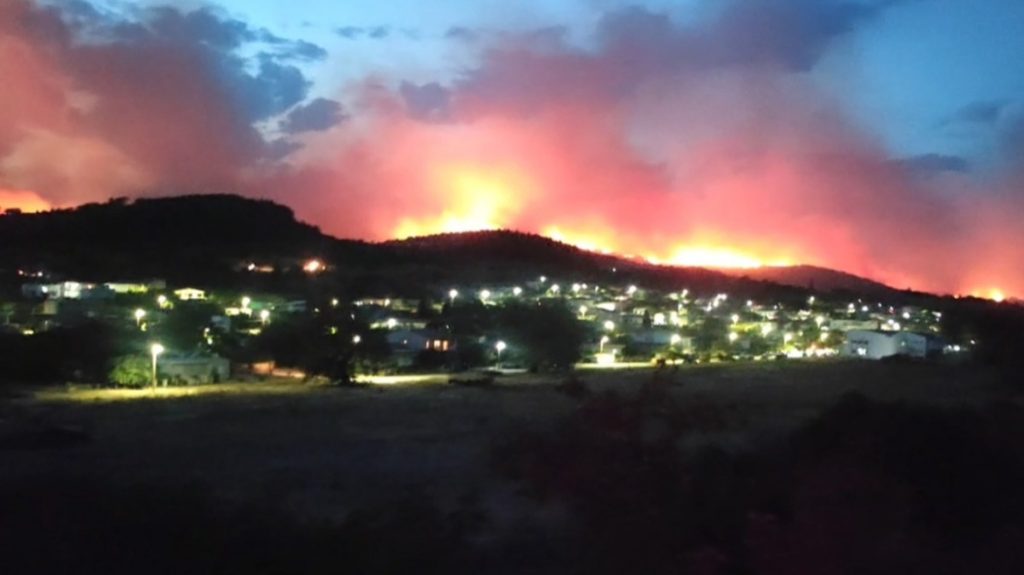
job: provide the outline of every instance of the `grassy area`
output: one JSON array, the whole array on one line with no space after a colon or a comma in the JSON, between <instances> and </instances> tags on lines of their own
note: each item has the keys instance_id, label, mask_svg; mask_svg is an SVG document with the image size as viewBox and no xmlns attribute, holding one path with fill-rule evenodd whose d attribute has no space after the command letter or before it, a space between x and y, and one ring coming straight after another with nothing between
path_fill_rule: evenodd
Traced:
<instances>
[{"instance_id":1,"label":"grassy area","mask_svg":"<svg viewBox=\"0 0 1024 575\"><path fill-rule=\"evenodd\" d=\"M296 520L346 522L366 509L380 509L399 501L430 502L443 516L471 507L489 520L479 537L506 537L529 526L530 532L564 534L571 497L561 491L553 501L523 487L539 481L535 463L521 462L524 453L552 451L553 470L573 461L587 471L577 481L599 480L617 466L643 465L604 444L587 447L590 436L602 437L624 420L641 443L675 429L669 453L700 453L711 447L736 455L764 449L787 438L854 391L867 401L897 402L929 409L983 409L994 402L1013 403L992 373L967 367L859 362L782 362L765 364L725 364L664 369L589 370L576 374L581 383L567 384L565 378L524 374L501 376L489 388L446 385L443 378L394 380L349 389L287 381L134 391L49 389L0 402L0 485L26 485L57 481L103 487L104 493L121 489L174 490L186 485L211 500L270 509ZM509 446L523 445L523 437L532 437L536 448L509 451ZM549 443L560 437L577 438L567 445ZM595 454L577 462L574 458L590 449Z\"/></svg>"}]
</instances>

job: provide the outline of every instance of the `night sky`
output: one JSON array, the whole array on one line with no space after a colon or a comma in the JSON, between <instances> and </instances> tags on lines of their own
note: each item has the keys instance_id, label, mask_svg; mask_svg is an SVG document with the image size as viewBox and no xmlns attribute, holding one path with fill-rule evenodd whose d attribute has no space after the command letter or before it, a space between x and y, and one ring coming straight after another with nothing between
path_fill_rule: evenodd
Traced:
<instances>
[{"instance_id":1,"label":"night sky","mask_svg":"<svg viewBox=\"0 0 1024 575\"><path fill-rule=\"evenodd\" d=\"M1019 0L703 0L626 2L607 0L394 0L327 2L316 0L127 1L115 0L0 0L0 206L36 210L125 196L226 192L279 200L330 234L376 240L447 231L506 228L543 233L578 245L670 263L742 266L807 263L837 268L906 287L953 293L1024 295L1024 4Z\"/></svg>"}]
</instances>

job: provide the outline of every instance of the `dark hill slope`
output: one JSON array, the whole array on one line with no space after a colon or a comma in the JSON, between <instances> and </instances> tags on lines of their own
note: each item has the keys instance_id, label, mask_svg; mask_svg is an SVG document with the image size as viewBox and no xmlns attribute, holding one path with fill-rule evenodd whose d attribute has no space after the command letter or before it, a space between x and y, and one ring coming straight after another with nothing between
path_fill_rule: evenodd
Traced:
<instances>
[{"instance_id":1,"label":"dark hill slope","mask_svg":"<svg viewBox=\"0 0 1024 575\"><path fill-rule=\"evenodd\" d=\"M70 278L90 280L165 278L171 281L236 286L252 280L235 271L240 263L251 260L279 262L281 269L311 257L323 258L332 265L332 282L359 292L387 290L397 293L420 293L452 283L527 282L542 275L565 281L587 281L700 291L728 291L742 297L799 297L811 283L810 277L845 277L844 286L889 288L830 270L799 268L743 272L744 277L706 269L652 266L644 262L589 252L537 235L506 231L445 234L377 244L333 238L296 219L290 208L271 202L226 195L205 195L116 201L36 214L9 214L0 216L0 269L45 268ZM829 289L829 282L813 280L817 289Z\"/></svg>"}]
</instances>

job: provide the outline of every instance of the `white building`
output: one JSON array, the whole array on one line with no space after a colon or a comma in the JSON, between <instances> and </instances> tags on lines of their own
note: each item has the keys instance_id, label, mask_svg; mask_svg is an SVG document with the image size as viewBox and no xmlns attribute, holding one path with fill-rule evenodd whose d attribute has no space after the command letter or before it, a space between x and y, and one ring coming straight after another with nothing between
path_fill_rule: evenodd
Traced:
<instances>
[{"instance_id":1,"label":"white building","mask_svg":"<svg viewBox=\"0 0 1024 575\"><path fill-rule=\"evenodd\" d=\"M206 299L207 295L205 291L194 288L183 288L174 291L175 296L182 301L201 301Z\"/></svg>"},{"instance_id":2,"label":"white building","mask_svg":"<svg viewBox=\"0 0 1024 575\"><path fill-rule=\"evenodd\" d=\"M122 295L131 294L144 294L149 292L150 288L149 284L135 283L113 282L109 282L102 285L107 289L116 294Z\"/></svg>"},{"instance_id":3,"label":"white building","mask_svg":"<svg viewBox=\"0 0 1024 575\"><path fill-rule=\"evenodd\" d=\"M169 354L159 358L158 366L159 376L162 380L170 380L188 384L213 383L224 381L230 377L230 363L227 359L214 355L187 355Z\"/></svg>"},{"instance_id":4,"label":"white building","mask_svg":"<svg viewBox=\"0 0 1024 575\"><path fill-rule=\"evenodd\" d=\"M880 359L899 355L917 358L924 358L934 352L941 352L943 348L942 344L936 339L923 334L901 331L897 332L874 330L854 330L846 333L846 341L842 349L843 355L850 357L858 357L870 359Z\"/></svg>"},{"instance_id":5,"label":"white building","mask_svg":"<svg viewBox=\"0 0 1024 575\"><path fill-rule=\"evenodd\" d=\"M22 285L21 289L23 297L32 298L57 299L82 299L88 297L95 288L94 284L88 284L72 281L66 281L61 283L47 284L28 283Z\"/></svg>"}]
</instances>

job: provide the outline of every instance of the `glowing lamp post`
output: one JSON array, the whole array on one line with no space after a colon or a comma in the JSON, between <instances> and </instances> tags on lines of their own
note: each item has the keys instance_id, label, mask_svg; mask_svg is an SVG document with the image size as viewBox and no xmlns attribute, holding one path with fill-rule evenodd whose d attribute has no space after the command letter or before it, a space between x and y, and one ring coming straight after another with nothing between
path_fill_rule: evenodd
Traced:
<instances>
[{"instance_id":1,"label":"glowing lamp post","mask_svg":"<svg viewBox=\"0 0 1024 575\"><path fill-rule=\"evenodd\" d=\"M265 309L260 311L259 315L261 323L261 324L265 325L268 323L270 316L270 311Z\"/></svg>"},{"instance_id":2,"label":"glowing lamp post","mask_svg":"<svg viewBox=\"0 0 1024 575\"><path fill-rule=\"evenodd\" d=\"M610 338L606 335L601 338L599 345L599 353L604 353L604 346L608 343L610 342Z\"/></svg>"},{"instance_id":3,"label":"glowing lamp post","mask_svg":"<svg viewBox=\"0 0 1024 575\"><path fill-rule=\"evenodd\" d=\"M455 289L451 289L448 293L448 297L449 297L451 303L454 304L454 302L460 293Z\"/></svg>"},{"instance_id":4,"label":"glowing lamp post","mask_svg":"<svg viewBox=\"0 0 1024 575\"><path fill-rule=\"evenodd\" d=\"M157 377L158 357L166 350L160 343L155 343L151 345L150 349L152 361L152 370L151 385L154 389L157 385Z\"/></svg>"},{"instance_id":5,"label":"glowing lamp post","mask_svg":"<svg viewBox=\"0 0 1024 575\"><path fill-rule=\"evenodd\" d=\"M146 315L146 311L142 309L136 309L134 313L134 317L136 321L137 327L141 328L142 322Z\"/></svg>"},{"instance_id":6,"label":"glowing lamp post","mask_svg":"<svg viewBox=\"0 0 1024 575\"><path fill-rule=\"evenodd\" d=\"M615 329L615 324L613 321L609 320L604 322L603 326L606 331L613 332Z\"/></svg>"},{"instance_id":7,"label":"glowing lamp post","mask_svg":"<svg viewBox=\"0 0 1024 575\"><path fill-rule=\"evenodd\" d=\"M495 343L495 348L497 355L497 365L500 366L501 356L503 351L507 348L507 344L503 341L499 341Z\"/></svg>"}]
</instances>

